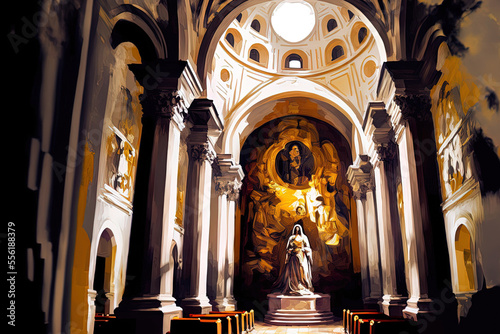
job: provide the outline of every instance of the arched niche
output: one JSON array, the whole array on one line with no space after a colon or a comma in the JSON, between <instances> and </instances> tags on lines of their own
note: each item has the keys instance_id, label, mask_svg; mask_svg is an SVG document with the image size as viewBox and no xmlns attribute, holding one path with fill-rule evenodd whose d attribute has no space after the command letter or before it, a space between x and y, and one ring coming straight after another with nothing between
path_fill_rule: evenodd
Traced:
<instances>
[{"instance_id":1,"label":"arched niche","mask_svg":"<svg viewBox=\"0 0 500 334\"><path fill-rule=\"evenodd\" d=\"M341 27L340 22L338 18L332 14L328 14L322 19L321 24L321 29L323 36L326 36L331 34L338 30Z\"/></svg>"},{"instance_id":2,"label":"arched niche","mask_svg":"<svg viewBox=\"0 0 500 334\"><path fill-rule=\"evenodd\" d=\"M328 65L338 62L339 62L347 58L348 54L347 46L345 42L343 40L339 39L334 39L329 43L325 49L325 63ZM342 50L342 52L338 51Z\"/></svg>"},{"instance_id":3,"label":"arched niche","mask_svg":"<svg viewBox=\"0 0 500 334\"><path fill-rule=\"evenodd\" d=\"M459 224L455 232L454 241L454 246L457 284L459 292L476 291L475 257L474 250L474 243L469 230L465 224Z\"/></svg>"},{"instance_id":4,"label":"arched niche","mask_svg":"<svg viewBox=\"0 0 500 334\"><path fill-rule=\"evenodd\" d=\"M225 36L225 40L230 47L236 52L234 53L240 54L240 53L242 49L243 40L241 35L239 31L238 30L233 28L229 28L226 33ZM232 45L228 39L228 35L232 35L233 40L233 44Z\"/></svg>"},{"instance_id":5,"label":"arched niche","mask_svg":"<svg viewBox=\"0 0 500 334\"><path fill-rule=\"evenodd\" d=\"M355 51L360 48L363 44L365 44L369 37L369 32L367 28L363 22L358 21L354 24L353 25L351 29L350 36L351 44L352 44Z\"/></svg>"},{"instance_id":6,"label":"arched niche","mask_svg":"<svg viewBox=\"0 0 500 334\"><path fill-rule=\"evenodd\" d=\"M299 49L293 49L295 50L290 50L285 53L282 58L281 65L281 69L284 70L293 70L298 68L290 67L289 61L291 60L290 56L296 55L300 57L301 62L302 66L301 65L300 69L309 69L309 58L307 54L303 51Z\"/></svg>"},{"instance_id":7,"label":"arched niche","mask_svg":"<svg viewBox=\"0 0 500 334\"><path fill-rule=\"evenodd\" d=\"M95 313L109 314L113 313L114 305L114 297L115 281L117 273L115 269L117 257L117 242L113 233L108 227L101 232L98 241L95 263L93 286L93 290L97 293L95 301Z\"/></svg>"},{"instance_id":8,"label":"arched niche","mask_svg":"<svg viewBox=\"0 0 500 334\"><path fill-rule=\"evenodd\" d=\"M257 33L265 37L267 37L268 28L268 24L266 20L260 15L255 15L249 25L249 28L255 33Z\"/></svg>"},{"instance_id":9,"label":"arched niche","mask_svg":"<svg viewBox=\"0 0 500 334\"><path fill-rule=\"evenodd\" d=\"M268 67L269 57L269 52L265 46L261 44L254 44L249 48L248 55L248 59L252 62L259 65L267 68ZM253 57L256 54L258 54L258 58ZM257 53L254 52L256 51Z\"/></svg>"}]
</instances>

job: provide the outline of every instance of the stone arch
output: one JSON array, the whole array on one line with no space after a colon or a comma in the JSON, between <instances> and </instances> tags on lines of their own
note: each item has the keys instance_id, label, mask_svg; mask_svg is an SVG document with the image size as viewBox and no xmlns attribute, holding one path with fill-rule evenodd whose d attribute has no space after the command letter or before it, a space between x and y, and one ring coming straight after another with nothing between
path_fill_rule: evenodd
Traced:
<instances>
[{"instance_id":1,"label":"stone arch","mask_svg":"<svg viewBox=\"0 0 500 334\"><path fill-rule=\"evenodd\" d=\"M155 21L151 19L149 15L137 6L127 5L122 5L109 12L112 16L113 27L111 35L111 45L114 49L120 44L124 42L130 42L137 46L144 60L163 59L168 58L168 50L166 41L161 30Z\"/></svg>"},{"instance_id":2,"label":"stone arch","mask_svg":"<svg viewBox=\"0 0 500 334\"><path fill-rule=\"evenodd\" d=\"M225 126L225 130L222 139L222 151L226 153L231 153L238 163L240 148L248 133L263 116L253 113L256 107L266 102L279 98L283 98L297 96L309 97L326 103L332 106L336 109L351 122L353 130L352 138L347 138L350 142L352 149L357 154L361 154L367 146L367 144L365 136L360 136L356 133L363 133L361 117L354 107L337 95L326 88L318 84L302 78L283 78L270 83L265 84L259 89L260 93L244 101L234 110ZM331 125L335 126L335 122L331 119L326 121Z\"/></svg>"}]
</instances>

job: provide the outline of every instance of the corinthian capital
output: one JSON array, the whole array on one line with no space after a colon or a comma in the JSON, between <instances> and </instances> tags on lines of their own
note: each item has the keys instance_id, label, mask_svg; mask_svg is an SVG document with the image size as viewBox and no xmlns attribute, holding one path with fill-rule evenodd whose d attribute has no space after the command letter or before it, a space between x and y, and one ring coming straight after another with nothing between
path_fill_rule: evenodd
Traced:
<instances>
[{"instance_id":1,"label":"corinthian capital","mask_svg":"<svg viewBox=\"0 0 500 334\"><path fill-rule=\"evenodd\" d=\"M377 144L376 149L378 155L378 159L381 161L392 161L395 157L397 153L398 147L397 149L397 145L394 141L390 141L386 143L381 143Z\"/></svg>"},{"instance_id":2,"label":"corinthian capital","mask_svg":"<svg viewBox=\"0 0 500 334\"><path fill-rule=\"evenodd\" d=\"M239 194L241 189L242 183L236 179L232 180L222 180L218 179L216 183L216 191L217 195L226 195L228 199L228 200L235 201L239 198Z\"/></svg>"},{"instance_id":3,"label":"corinthian capital","mask_svg":"<svg viewBox=\"0 0 500 334\"><path fill-rule=\"evenodd\" d=\"M184 105L184 101L177 91L171 91L153 90L141 95L140 98L144 114L146 117L159 118L165 118L176 121L180 125L184 124L187 110Z\"/></svg>"},{"instance_id":4,"label":"corinthian capital","mask_svg":"<svg viewBox=\"0 0 500 334\"><path fill-rule=\"evenodd\" d=\"M216 153L215 152L208 143L205 143L201 144L192 144L190 149L192 158L197 161L203 161L203 160L207 161L211 164L215 161L216 157Z\"/></svg>"},{"instance_id":5,"label":"corinthian capital","mask_svg":"<svg viewBox=\"0 0 500 334\"><path fill-rule=\"evenodd\" d=\"M413 119L424 122L428 121L432 119L431 110L431 100L429 94L423 93L424 94L397 95L394 97L394 101L401 111L402 119L406 120Z\"/></svg>"}]
</instances>

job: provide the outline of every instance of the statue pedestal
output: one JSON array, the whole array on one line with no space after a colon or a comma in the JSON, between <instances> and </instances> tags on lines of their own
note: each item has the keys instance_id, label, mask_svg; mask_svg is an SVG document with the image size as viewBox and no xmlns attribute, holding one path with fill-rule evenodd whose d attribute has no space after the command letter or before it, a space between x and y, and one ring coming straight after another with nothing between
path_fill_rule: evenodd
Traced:
<instances>
[{"instance_id":1,"label":"statue pedestal","mask_svg":"<svg viewBox=\"0 0 500 334\"><path fill-rule=\"evenodd\" d=\"M280 325L305 325L330 323L334 321L330 306L330 295L316 293L311 295L301 296L292 296L274 293L276 294L268 294L269 306L269 310L265 317L265 322L269 324Z\"/></svg>"}]
</instances>

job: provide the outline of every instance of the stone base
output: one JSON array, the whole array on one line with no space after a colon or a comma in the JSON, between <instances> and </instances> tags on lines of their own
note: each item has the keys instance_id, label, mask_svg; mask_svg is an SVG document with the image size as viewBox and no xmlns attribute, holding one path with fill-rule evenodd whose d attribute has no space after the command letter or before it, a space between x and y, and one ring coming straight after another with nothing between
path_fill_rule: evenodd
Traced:
<instances>
[{"instance_id":1,"label":"stone base","mask_svg":"<svg viewBox=\"0 0 500 334\"><path fill-rule=\"evenodd\" d=\"M135 333L140 334L138 333L164 334L170 330L170 322L173 317L182 317L182 309L175 304L175 299L170 297L156 296L152 297L141 297L130 300L122 301L114 313L120 319L127 319L131 321L130 326L135 325Z\"/></svg>"},{"instance_id":2,"label":"stone base","mask_svg":"<svg viewBox=\"0 0 500 334\"><path fill-rule=\"evenodd\" d=\"M391 316L403 316L403 311L405 308L407 304L407 298L405 297L398 296L384 295L383 298L381 305L381 311L385 314Z\"/></svg>"},{"instance_id":3,"label":"stone base","mask_svg":"<svg viewBox=\"0 0 500 334\"><path fill-rule=\"evenodd\" d=\"M268 294L269 304L269 310L265 317L264 321L269 324L280 325L301 325L324 324L330 323L334 321L330 306L330 295L316 293L316 294L304 296L291 296L279 294Z\"/></svg>"},{"instance_id":4,"label":"stone base","mask_svg":"<svg viewBox=\"0 0 500 334\"><path fill-rule=\"evenodd\" d=\"M184 317L189 317L189 314L207 314L212 310L212 306L209 302L208 298L186 298L181 301L181 306L183 310Z\"/></svg>"},{"instance_id":5,"label":"stone base","mask_svg":"<svg viewBox=\"0 0 500 334\"><path fill-rule=\"evenodd\" d=\"M363 305L365 309L375 310L380 311L381 304L382 302L381 297L365 297L363 301Z\"/></svg>"},{"instance_id":6,"label":"stone base","mask_svg":"<svg viewBox=\"0 0 500 334\"><path fill-rule=\"evenodd\" d=\"M418 321L423 315L425 318L425 315L431 313L430 306L433 300L428 298L422 298L414 297L407 300L407 305L403 311L403 317L414 321Z\"/></svg>"}]
</instances>

